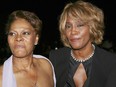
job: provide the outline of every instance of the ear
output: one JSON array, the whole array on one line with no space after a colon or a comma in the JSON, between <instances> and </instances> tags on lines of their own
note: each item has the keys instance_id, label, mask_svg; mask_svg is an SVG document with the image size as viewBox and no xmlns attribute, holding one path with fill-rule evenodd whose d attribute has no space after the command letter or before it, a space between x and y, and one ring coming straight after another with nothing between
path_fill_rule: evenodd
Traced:
<instances>
[{"instance_id":1,"label":"ear","mask_svg":"<svg viewBox=\"0 0 116 87\"><path fill-rule=\"evenodd\" d=\"M37 45L39 40L39 36L37 35L36 34L35 44L33 45Z\"/></svg>"}]
</instances>

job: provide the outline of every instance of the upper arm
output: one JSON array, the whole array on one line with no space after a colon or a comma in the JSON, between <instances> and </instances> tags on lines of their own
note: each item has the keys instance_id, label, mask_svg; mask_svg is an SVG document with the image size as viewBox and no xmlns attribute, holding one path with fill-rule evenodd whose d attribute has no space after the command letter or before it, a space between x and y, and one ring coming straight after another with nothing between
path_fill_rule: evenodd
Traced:
<instances>
[{"instance_id":1,"label":"upper arm","mask_svg":"<svg viewBox=\"0 0 116 87\"><path fill-rule=\"evenodd\" d=\"M106 87L116 87L116 68L114 67L110 72L109 76L108 77Z\"/></svg>"},{"instance_id":2,"label":"upper arm","mask_svg":"<svg viewBox=\"0 0 116 87\"><path fill-rule=\"evenodd\" d=\"M2 87L2 74L3 66L0 66L0 87Z\"/></svg>"},{"instance_id":3,"label":"upper arm","mask_svg":"<svg viewBox=\"0 0 116 87\"><path fill-rule=\"evenodd\" d=\"M41 65L42 63L41 67L43 67L44 71L49 78L49 81L53 84L55 85L56 84L56 80L54 70L54 68L50 60L48 59L43 59Z\"/></svg>"}]
</instances>

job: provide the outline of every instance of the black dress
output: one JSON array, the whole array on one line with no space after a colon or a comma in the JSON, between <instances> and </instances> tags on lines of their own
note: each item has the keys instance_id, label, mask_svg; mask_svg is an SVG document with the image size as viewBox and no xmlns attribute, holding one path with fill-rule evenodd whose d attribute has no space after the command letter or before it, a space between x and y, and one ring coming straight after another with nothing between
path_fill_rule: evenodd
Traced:
<instances>
[{"instance_id":1,"label":"black dress","mask_svg":"<svg viewBox=\"0 0 116 87\"><path fill-rule=\"evenodd\" d=\"M70 65L68 73L68 79L66 83L65 87L76 87L73 80L73 77L78 67L81 62L75 61L71 56L70 59ZM88 87L90 79L90 76L92 64L92 58L90 58L90 59L84 62L82 62L84 66L86 72L87 78L87 80L85 82L83 87ZM78 78L78 77L77 76L77 78Z\"/></svg>"}]
</instances>

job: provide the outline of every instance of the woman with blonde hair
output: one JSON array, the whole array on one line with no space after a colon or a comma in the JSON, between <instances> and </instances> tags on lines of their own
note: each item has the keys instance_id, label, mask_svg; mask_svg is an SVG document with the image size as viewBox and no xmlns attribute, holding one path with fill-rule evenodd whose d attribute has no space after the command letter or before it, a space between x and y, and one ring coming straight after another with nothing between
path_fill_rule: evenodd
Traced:
<instances>
[{"instance_id":1,"label":"woman with blonde hair","mask_svg":"<svg viewBox=\"0 0 116 87\"><path fill-rule=\"evenodd\" d=\"M89 2L81 1L77 0L79 1L77 1L73 3L69 3L65 6L61 15L60 16L59 25L59 29L61 37L61 41L62 41L65 47L57 50L53 51L50 52L49 58L53 64L55 69L57 83L56 84L57 87L115 87L116 85L116 67L115 69L116 63L116 55L107 51L103 49L98 46L97 45L101 44L103 39L104 31L104 15L102 10L96 6Z\"/></svg>"}]
</instances>

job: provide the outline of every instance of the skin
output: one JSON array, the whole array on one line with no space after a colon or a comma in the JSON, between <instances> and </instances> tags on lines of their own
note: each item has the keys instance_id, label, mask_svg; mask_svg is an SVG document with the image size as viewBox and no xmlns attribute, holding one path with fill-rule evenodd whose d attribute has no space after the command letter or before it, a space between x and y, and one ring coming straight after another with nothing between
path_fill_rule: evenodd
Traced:
<instances>
[{"instance_id":1,"label":"skin","mask_svg":"<svg viewBox=\"0 0 116 87\"><path fill-rule=\"evenodd\" d=\"M39 39L37 34L36 33L34 29L26 20L22 19L18 19L13 22L10 28L10 30L8 36L8 40L9 46L13 55L13 68L14 74L16 79L17 87L53 87L53 74L51 64L46 60L41 58L37 59L38 58L33 58L33 53L34 45L36 45ZM0 87L2 87L1 80L2 82L2 72L3 66L1 66L0 69Z\"/></svg>"},{"instance_id":2,"label":"skin","mask_svg":"<svg viewBox=\"0 0 116 87\"><path fill-rule=\"evenodd\" d=\"M67 39L68 40L70 45L71 45L74 56L79 59L83 59L88 57L93 51L92 42L91 44L91 39L89 31L89 26L88 25L83 23L82 21L78 20L74 20L69 17L68 16L66 23L65 32Z\"/></svg>"},{"instance_id":3,"label":"skin","mask_svg":"<svg viewBox=\"0 0 116 87\"><path fill-rule=\"evenodd\" d=\"M68 17L66 22L65 31L66 36L68 41L69 41L70 45L72 48L73 56L74 54L75 58L82 59L84 59L90 56L94 49L93 49L90 35L89 30L89 26L81 21L79 20L73 20L72 18ZM87 78L84 67L82 63L81 62L77 69L73 77L74 82L76 87L82 87L84 83Z\"/></svg>"}]
</instances>

